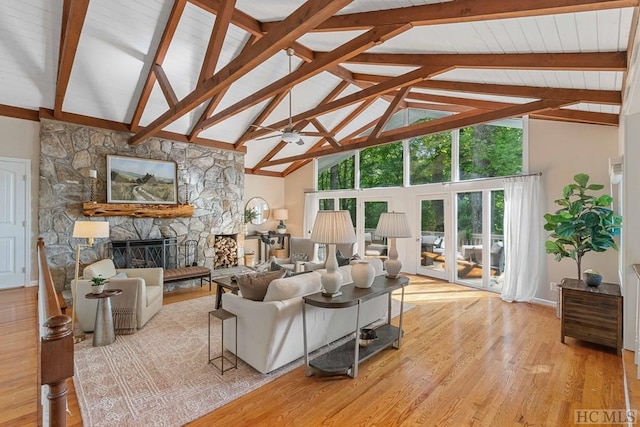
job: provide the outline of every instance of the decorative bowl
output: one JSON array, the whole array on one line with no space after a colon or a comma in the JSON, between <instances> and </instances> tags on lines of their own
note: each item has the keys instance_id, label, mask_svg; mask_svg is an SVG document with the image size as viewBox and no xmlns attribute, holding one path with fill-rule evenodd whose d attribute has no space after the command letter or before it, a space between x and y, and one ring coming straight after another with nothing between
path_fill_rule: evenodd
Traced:
<instances>
[{"instance_id":1,"label":"decorative bowl","mask_svg":"<svg viewBox=\"0 0 640 427\"><path fill-rule=\"evenodd\" d=\"M588 286L592 286L594 287L598 286L602 283L603 277L601 274L584 272L583 275L583 279Z\"/></svg>"}]
</instances>

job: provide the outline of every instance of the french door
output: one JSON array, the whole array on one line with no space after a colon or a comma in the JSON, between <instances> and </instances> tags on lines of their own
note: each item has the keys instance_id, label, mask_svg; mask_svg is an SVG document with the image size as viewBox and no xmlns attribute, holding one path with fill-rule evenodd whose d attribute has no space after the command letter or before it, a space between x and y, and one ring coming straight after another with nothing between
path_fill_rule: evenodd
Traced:
<instances>
[{"instance_id":1,"label":"french door","mask_svg":"<svg viewBox=\"0 0 640 427\"><path fill-rule=\"evenodd\" d=\"M441 195L432 195L418 196L417 203L417 212L419 235L417 239L418 250L417 273L426 276L447 280L451 280L451 263L447 261L451 258L452 250L451 222L452 216L451 197L448 193Z\"/></svg>"}]
</instances>

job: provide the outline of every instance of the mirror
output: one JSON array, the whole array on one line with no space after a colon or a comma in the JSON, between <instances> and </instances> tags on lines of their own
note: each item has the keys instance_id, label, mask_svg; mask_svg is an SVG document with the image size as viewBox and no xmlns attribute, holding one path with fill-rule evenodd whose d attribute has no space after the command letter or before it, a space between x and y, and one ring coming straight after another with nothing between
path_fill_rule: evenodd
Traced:
<instances>
[{"instance_id":1,"label":"mirror","mask_svg":"<svg viewBox=\"0 0 640 427\"><path fill-rule=\"evenodd\" d=\"M253 197L248 201L246 205L245 210L255 212L249 223L256 225L260 225L264 223L268 220L270 213L270 209L268 204L263 198L259 197Z\"/></svg>"}]
</instances>

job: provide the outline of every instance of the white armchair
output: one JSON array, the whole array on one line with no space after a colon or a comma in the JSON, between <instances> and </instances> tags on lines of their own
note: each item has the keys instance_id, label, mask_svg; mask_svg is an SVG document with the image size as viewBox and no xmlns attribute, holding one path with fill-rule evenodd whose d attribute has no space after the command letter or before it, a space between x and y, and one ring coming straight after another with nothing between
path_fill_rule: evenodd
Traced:
<instances>
[{"instance_id":1,"label":"white armchair","mask_svg":"<svg viewBox=\"0 0 640 427\"><path fill-rule=\"evenodd\" d=\"M74 305L74 309L78 323L83 331L90 332L94 330L97 305L97 299L88 300L84 296L91 291L91 278L101 276L109 279L107 288L123 290L123 294L112 298L112 304L114 311L127 306L131 309L135 308L135 322L137 329L142 328L152 316L159 311L163 303L163 268L153 268L116 269L111 259L105 259L85 267L83 274L83 279L78 280L77 293L78 291L78 299L76 295L75 279L71 284ZM119 329L116 319L116 329Z\"/></svg>"}]
</instances>

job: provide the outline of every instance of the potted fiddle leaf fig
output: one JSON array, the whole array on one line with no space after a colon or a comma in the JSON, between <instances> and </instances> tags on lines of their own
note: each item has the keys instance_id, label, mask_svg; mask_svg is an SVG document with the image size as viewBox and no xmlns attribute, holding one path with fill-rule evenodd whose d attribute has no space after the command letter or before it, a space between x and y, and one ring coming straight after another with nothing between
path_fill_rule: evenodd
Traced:
<instances>
[{"instance_id":1,"label":"potted fiddle leaf fig","mask_svg":"<svg viewBox=\"0 0 640 427\"><path fill-rule=\"evenodd\" d=\"M552 232L545 244L546 253L554 254L557 261L567 258L575 259L577 265L578 279L580 281L582 259L585 254L592 251L597 252L603 252L611 248L618 250L614 237L619 235L622 222L622 218L611 210L612 197L608 195L595 195L590 192L602 190L604 186L600 184L589 184L589 175L581 173L574 176L575 182L564 187L562 197L554 202L561 207L554 213L548 213L544 215L546 222L544 229Z\"/></svg>"}]
</instances>

